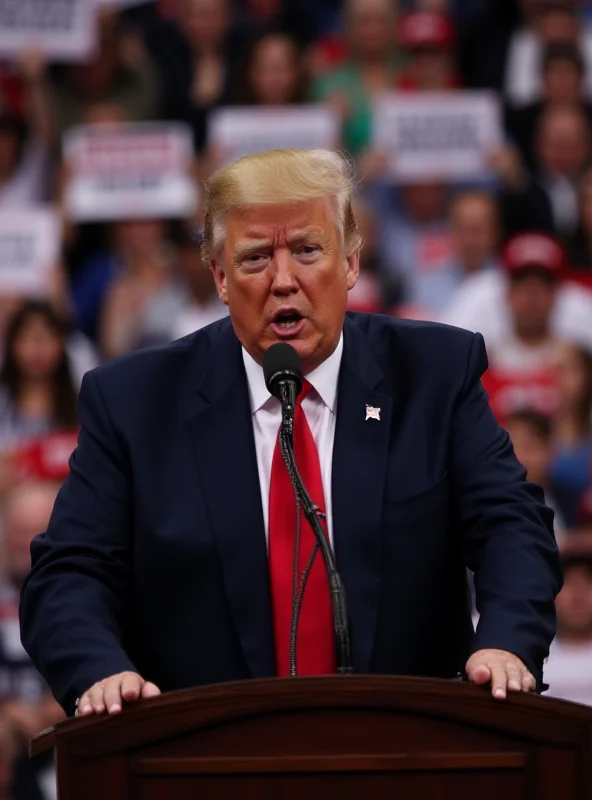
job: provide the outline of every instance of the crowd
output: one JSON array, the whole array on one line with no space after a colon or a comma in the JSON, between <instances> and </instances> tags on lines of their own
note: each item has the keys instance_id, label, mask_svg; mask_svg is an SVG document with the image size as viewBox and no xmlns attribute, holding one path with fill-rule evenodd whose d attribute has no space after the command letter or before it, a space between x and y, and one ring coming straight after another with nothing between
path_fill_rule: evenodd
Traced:
<instances>
[{"instance_id":1,"label":"crowd","mask_svg":"<svg viewBox=\"0 0 592 800\"><path fill-rule=\"evenodd\" d=\"M545 673L552 695L592 705L592 4L581 0L141 0L101 4L96 13L98 48L85 62L52 63L39 46L0 62L0 214L50 208L60 219L60 254L33 291L22 292L3 279L0 252L0 800L42 800L56 795L50 763L26 760L26 741L61 718L61 713L25 656L18 633L18 589L28 568L28 544L45 527L76 438L76 396L84 373L106 359L181 337L227 314L199 253L199 187L226 156L211 135L211 121L219 108L292 109L319 104L330 109L339 122L339 145L353 157L359 179L356 213L365 242L360 280L350 295L351 309L445 322L483 333L491 366L483 379L496 415L509 432L529 478L543 486L556 515L556 531L565 566L565 586L558 600L558 632ZM189 172L198 198L191 212L106 214L102 220L82 219L71 213L68 189L72 176L63 137L77 125L95 129L161 121L187 125L194 153ZM395 180L391 170L393 155L375 145L374 100L385 92L450 97L467 90L489 90L500 103L503 137L486 155L487 175L471 181L435 175Z\"/></svg>"}]
</instances>

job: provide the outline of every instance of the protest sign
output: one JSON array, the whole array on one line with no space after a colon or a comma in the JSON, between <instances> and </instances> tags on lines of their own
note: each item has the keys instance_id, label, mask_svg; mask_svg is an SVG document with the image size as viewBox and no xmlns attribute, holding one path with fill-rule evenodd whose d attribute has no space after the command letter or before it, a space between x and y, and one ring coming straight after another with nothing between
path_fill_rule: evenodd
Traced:
<instances>
[{"instance_id":1,"label":"protest sign","mask_svg":"<svg viewBox=\"0 0 592 800\"><path fill-rule=\"evenodd\" d=\"M48 273L59 262L61 250L61 225L57 214L49 209L37 207L24 210L9 210L0 212L0 295L19 295L42 296L46 290Z\"/></svg>"},{"instance_id":2,"label":"protest sign","mask_svg":"<svg viewBox=\"0 0 592 800\"><path fill-rule=\"evenodd\" d=\"M160 217L166 218L187 217L195 211L198 198L197 187L191 176L193 154L191 130L180 123L129 123L131 124L82 126L72 129L65 134L64 155L70 177L66 190L65 200L67 215L79 222L106 221L122 219Z\"/></svg>"},{"instance_id":3,"label":"protest sign","mask_svg":"<svg viewBox=\"0 0 592 800\"><path fill-rule=\"evenodd\" d=\"M226 163L244 155L275 149L296 149L331 148L337 146L339 140L340 124L337 115L328 107L312 105L295 107L269 108L244 107L218 110L212 113L209 130L209 144L220 156L222 161Z\"/></svg>"},{"instance_id":4,"label":"protest sign","mask_svg":"<svg viewBox=\"0 0 592 800\"><path fill-rule=\"evenodd\" d=\"M40 50L51 60L75 61L88 59L92 54L96 45L97 26L96 21L97 8L92 0L0 0L0 57L15 57L24 50L34 48Z\"/></svg>"},{"instance_id":5,"label":"protest sign","mask_svg":"<svg viewBox=\"0 0 592 800\"><path fill-rule=\"evenodd\" d=\"M491 176L486 157L503 143L499 100L490 92L460 91L443 93L385 93L374 102L373 136L374 146L385 153L388 158L391 176L398 180L427 181L437 179L456 180L477 179Z\"/></svg>"}]
</instances>

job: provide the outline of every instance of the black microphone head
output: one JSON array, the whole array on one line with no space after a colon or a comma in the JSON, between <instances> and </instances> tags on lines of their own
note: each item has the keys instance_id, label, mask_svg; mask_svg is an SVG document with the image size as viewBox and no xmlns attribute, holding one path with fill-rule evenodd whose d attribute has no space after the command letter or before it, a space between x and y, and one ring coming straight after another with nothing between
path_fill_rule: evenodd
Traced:
<instances>
[{"instance_id":1,"label":"black microphone head","mask_svg":"<svg viewBox=\"0 0 592 800\"><path fill-rule=\"evenodd\" d=\"M300 392L303 380L301 362L300 358L295 348L286 343L279 342L272 345L263 353L263 368L265 381L268 391L279 398L281 384L285 381L291 381L297 384L296 397Z\"/></svg>"}]
</instances>

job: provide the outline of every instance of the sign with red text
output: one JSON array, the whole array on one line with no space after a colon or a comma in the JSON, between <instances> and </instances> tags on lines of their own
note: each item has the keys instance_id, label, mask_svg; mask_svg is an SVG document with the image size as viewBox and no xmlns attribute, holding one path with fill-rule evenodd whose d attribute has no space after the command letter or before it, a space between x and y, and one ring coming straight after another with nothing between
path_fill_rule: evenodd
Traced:
<instances>
[{"instance_id":1,"label":"sign with red text","mask_svg":"<svg viewBox=\"0 0 592 800\"><path fill-rule=\"evenodd\" d=\"M53 210L43 207L34 207L24 210L0 211L0 295L18 295L41 296L45 293L49 272L59 263L61 250L62 231L60 219Z\"/></svg>"},{"instance_id":2,"label":"sign with red text","mask_svg":"<svg viewBox=\"0 0 592 800\"><path fill-rule=\"evenodd\" d=\"M491 175L487 156L502 145L503 137L500 104L496 96L489 92L455 91L454 92L384 93L375 101L373 111L373 143L375 148L387 155L391 177L398 180L419 181L480 179Z\"/></svg>"},{"instance_id":3,"label":"sign with red text","mask_svg":"<svg viewBox=\"0 0 592 800\"><path fill-rule=\"evenodd\" d=\"M37 49L44 53L47 59L65 61L79 61L88 59L94 52L97 40L97 8L92 0L0 0L0 57L16 57L24 50Z\"/></svg>"},{"instance_id":4,"label":"sign with red text","mask_svg":"<svg viewBox=\"0 0 592 800\"><path fill-rule=\"evenodd\" d=\"M109 221L137 218L184 218L194 213L198 200L197 186L192 176L193 150L191 130L180 123L130 123L132 124L81 126L66 132L64 143L64 156L70 178L66 188L66 211L70 218L79 222Z\"/></svg>"},{"instance_id":5,"label":"sign with red text","mask_svg":"<svg viewBox=\"0 0 592 800\"><path fill-rule=\"evenodd\" d=\"M511 414L527 409L549 417L556 412L559 399L556 372L552 369L526 370L501 370L489 368L483 377L482 383L489 396L491 408L499 422L503 424Z\"/></svg>"},{"instance_id":6,"label":"sign with red text","mask_svg":"<svg viewBox=\"0 0 592 800\"><path fill-rule=\"evenodd\" d=\"M287 106L279 108L255 108L247 107L220 109L212 113L209 128L209 143L223 164L245 155L276 149L298 149L335 148L339 144L340 124L337 115L330 109L324 106L310 105L308 106Z\"/></svg>"}]
</instances>

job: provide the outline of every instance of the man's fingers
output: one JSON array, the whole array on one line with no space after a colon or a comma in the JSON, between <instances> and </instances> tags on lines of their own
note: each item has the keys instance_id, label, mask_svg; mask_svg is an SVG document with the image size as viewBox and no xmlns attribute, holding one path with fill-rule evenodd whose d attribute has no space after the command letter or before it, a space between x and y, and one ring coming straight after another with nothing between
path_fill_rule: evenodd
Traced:
<instances>
[{"instance_id":1,"label":"man's fingers","mask_svg":"<svg viewBox=\"0 0 592 800\"><path fill-rule=\"evenodd\" d=\"M521 684L523 692L533 692L536 688L536 681L534 677L530 672L526 671L523 675Z\"/></svg>"},{"instance_id":2,"label":"man's fingers","mask_svg":"<svg viewBox=\"0 0 592 800\"><path fill-rule=\"evenodd\" d=\"M103 683L96 683L88 692L88 697L94 713L103 713L105 709L104 694L104 687Z\"/></svg>"},{"instance_id":3,"label":"man's fingers","mask_svg":"<svg viewBox=\"0 0 592 800\"><path fill-rule=\"evenodd\" d=\"M491 670L486 664L481 664L473 668L473 669L469 675L470 680L479 685L487 683L491 680L492 675Z\"/></svg>"},{"instance_id":4,"label":"man's fingers","mask_svg":"<svg viewBox=\"0 0 592 800\"><path fill-rule=\"evenodd\" d=\"M507 687L507 678L508 678L505 665L501 664L496 664L491 666L491 675L492 695L497 699L503 699L506 697Z\"/></svg>"},{"instance_id":5,"label":"man's fingers","mask_svg":"<svg viewBox=\"0 0 592 800\"><path fill-rule=\"evenodd\" d=\"M89 697L89 693L85 692L79 699L76 711L76 716L84 716L89 715L93 713L93 709Z\"/></svg>"},{"instance_id":6,"label":"man's fingers","mask_svg":"<svg viewBox=\"0 0 592 800\"><path fill-rule=\"evenodd\" d=\"M507 662L506 666L507 684L508 691L521 691L522 687L522 677L523 671L519 668L517 664L511 662Z\"/></svg>"},{"instance_id":7,"label":"man's fingers","mask_svg":"<svg viewBox=\"0 0 592 800\"><path fill-rule=\"evenodd\" d=\"M123 702L121 693L124 676L120 675L108 679L105 683L104 688L104 699L105 705L109 714L114 714L119 713L122 709Z\"/></svg>"},{"instance_id":8,"label":"man's fingers","mask_svg":"<svg viewBox=\"0 0 592 800\"><path fill-rule=\"evenodd\" d=\"M121 686L121 697L127 702L132 702L138 699L142 691L142 686L143 682L141 677L139 675L132 673L128 673L124 675Z\"/></svg>"},{"instance_id":9,"label":"man's fingers","mask_svg":"<svg viewBox=\"0 0 592 800\"><path fill-rule=\"evenodd\" d=\"M160 689L153 683L149 682L145 682L141 690L141 696L145 699L157 696L161 694Z\"/></svg>"}]
</instances>

